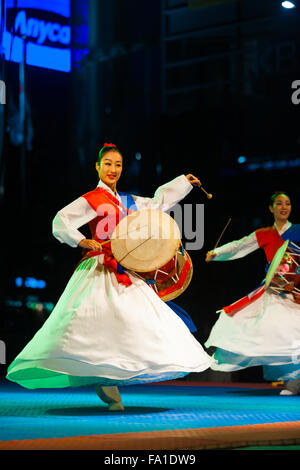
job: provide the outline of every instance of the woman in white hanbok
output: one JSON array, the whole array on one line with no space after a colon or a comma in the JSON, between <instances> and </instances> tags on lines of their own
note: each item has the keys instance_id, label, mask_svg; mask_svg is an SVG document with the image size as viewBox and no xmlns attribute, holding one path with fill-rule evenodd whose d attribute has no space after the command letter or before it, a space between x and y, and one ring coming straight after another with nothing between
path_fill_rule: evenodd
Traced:
<instances>
[{"instance_id":1,"label":"woman in white hanbok","mask_svg":"<svg viewBox=\"0 0 300 470\"><path fill-rule=\"evenodd\" d=\"M280 393L284 395L295 395L300 394L300 304L293 301L293 297L289 294L284 296L276 294L269 289L265 290L264 281L260 286L245 297L221 310L219 318L213 327L208 339L205 344L206 348L217 347L213 357L216 361L211 368L221 371L233 371L253 366L263 365L265 380L286 382L285 387ZM248 236L226 244L207 253L206 261L224 261L237 259L243 257L259 248L264 249L269 264L280 247L288 240L293 249L300 244L300 224L291 224L288 220L291 210L290 198L284 193L277 192L271 198L269 207L274 217L274 226L257 230Z\"/></svg>"},{"instance_id":2,"label":"woman in white hanbok","mask_svg":"<svg viewBox=\"0 0 300 470\"><path fill-rule=\"evenodd\" d=\"M61 242L74 247L81 246L87 253L77 267L49 318L8 368L7 378L27 388L46 388L75 387L94 384L99 397L108 404L110 410L124 410L117 385L140 384L177 378L192 372L200 372L210 367L212 360L192 334L182 319L140 278L122 268L113 257L109 243L101 246L101 242L105 237L98 231L104 218L100 208L105 206L105 216L110 218L108 238L117 222L131 211L124 205L116 189L117 182L121 175L123 164L122 156L114 144L106 144L99 153L99 161L95 164L100 179L96 189L80 197L59 211L53 220L53 234ZM151 208L166 211L187 195L193 187L188 178L193 175L181 176L158 188L153 198L134 196L132 200L136 210ZM91 239L86 239L78 229L88 222L92 233ZM193 184L201 185L197 178L193 177Z\"/></svg>"}]
</instances>

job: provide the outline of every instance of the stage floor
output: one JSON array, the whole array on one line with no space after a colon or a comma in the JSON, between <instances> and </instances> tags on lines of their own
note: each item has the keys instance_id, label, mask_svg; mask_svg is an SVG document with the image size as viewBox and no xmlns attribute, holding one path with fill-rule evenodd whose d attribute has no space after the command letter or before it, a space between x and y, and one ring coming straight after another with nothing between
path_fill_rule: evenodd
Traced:
<instances>
[{"instance_id":1,"label":"stage floor","mask_svg":"<svg viewBox=\"0 0 300 470\"><path fill-rule=\"evenodd\" d=\"M108 412L106 405L98 398L93 387L38 390L28 390L3 379L0 382L0 450L101 450L157 450L262 449L268 446L272 448L300 449L300 396L279 396L279 389L267 384L230 384L175 381L155 384L119 387L125 408L124 412Z\"/></svg>"}]
</instances>

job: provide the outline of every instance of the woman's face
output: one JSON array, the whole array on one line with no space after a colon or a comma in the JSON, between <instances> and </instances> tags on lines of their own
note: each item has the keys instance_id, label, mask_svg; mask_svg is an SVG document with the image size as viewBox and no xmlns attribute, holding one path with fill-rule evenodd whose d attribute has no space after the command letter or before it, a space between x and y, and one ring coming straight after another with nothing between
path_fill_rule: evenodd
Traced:
<instances>
[{"instance_id":1,"label":"woman's face","mask_svg":"<svg viewBox=\"0 0 300 470\"><path fill-rule=\"evenodd\" d=\"M116 188L116 184L120 177L122 172L122 157L120 153L115 151L109 151L101 158L100 165L97 161L96 165L96 169L98 173L100 179L108 186L113 190L117 189Z\"/></svg>"},{"instance_id":2,"label":"woman's face","mask_svg":"<svg viewBox=\"0 0 300 470\"><path fill-rule=\"evenodd\" d=\"M283 194L279 194L275 199L272 206L269 206L271 212L273 213L275 221L277 221L282 223L287 222L291 212L291 205L289 197Z\"/></svg>"}]
</instances>

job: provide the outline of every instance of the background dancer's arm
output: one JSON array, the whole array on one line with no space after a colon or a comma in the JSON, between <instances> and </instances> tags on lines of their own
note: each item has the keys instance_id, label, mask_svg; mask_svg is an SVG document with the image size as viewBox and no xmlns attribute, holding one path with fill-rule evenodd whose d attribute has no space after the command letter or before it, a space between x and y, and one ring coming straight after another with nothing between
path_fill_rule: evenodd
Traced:
<instances>
[{"instance_id":1,"label":"background dancer's arm","mask_svg":"<svg viewBox=\"0 0 300 470\"><path fill-rule=\"evenodd\" d=\"M254 232L249 235L242 238L243 239L233 241L226 244L220 247L214 249L208 252L206 256L206 262L215 261L226 261L241 258L249 254L259 248L255 232Z\"/></svg>"}]
</instances>

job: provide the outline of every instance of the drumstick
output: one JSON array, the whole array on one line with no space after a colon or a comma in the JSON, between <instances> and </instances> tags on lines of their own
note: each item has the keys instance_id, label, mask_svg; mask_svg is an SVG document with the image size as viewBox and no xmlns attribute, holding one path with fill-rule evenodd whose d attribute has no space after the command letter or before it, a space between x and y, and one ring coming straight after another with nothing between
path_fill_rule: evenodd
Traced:
<instances>
[{"instance_id":1,"label":"drumstick","mask_svg":"<svg viewBox=\"0 0 300 470\"><path fill-rule=\"evenodd\" d=\"M109 239L105 241L100 243L101 246L111 241L111 239Z\"/></svg>"},{"instance_id":2,"label":"drumstick","mask_svg":"<svg viewBox=\"0 0 300 470\"><path fill-rule=\"evenodd\" d=\"M218 239L216 245L215 244L214 249L216 249L224 233L228 226L231 221L231 218L230 217L228 221L227 222L227 223Z\"/></svg>"},{"instance_id":3,"label":"drumstick","mask_svg":"<svg viewBox=\"0 0 300 470\"><path fill-rule=\"evenodd\" d=\"M141 246L148 241L153 238L153 235L150 236L150 237L146 239L142 242L127 253L125 253L127 254L120 259L122 260L119 260L120 265L122 261L132 252Z\"/></svg>"},{"instance_id":4,"label":"drumstick","mask_svg":"<svg viewBox=\"0 0 300 470\"><path fill-rule=\"evenodd\" d=\"M206 192L206 190L202 187L204 186L200 186L200 188L206 195L208 199L211 199L213 197L212 194Z\"/></svg>"},{"instance_id":5,"label":"drumstick","mask_svg":"<svg viewBox=\"0 0 300 470\"><path fill-rule=\"evenodd\" d=\"M203 187L201 184L200 188L206 195L208 199L211 199L213 197L212 194L208 193L207 192ZM188 179L192 182L194 179L195 178L191 177Z\"/></svg>"}]
</instances>

